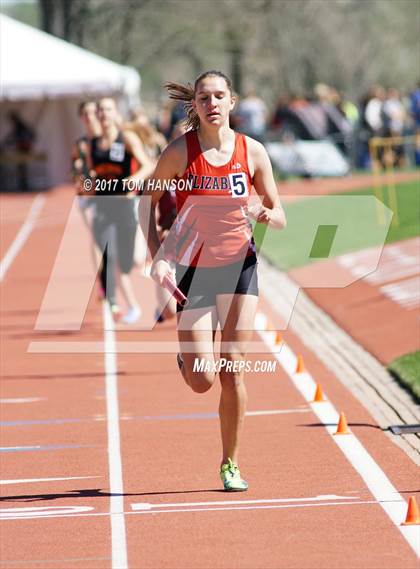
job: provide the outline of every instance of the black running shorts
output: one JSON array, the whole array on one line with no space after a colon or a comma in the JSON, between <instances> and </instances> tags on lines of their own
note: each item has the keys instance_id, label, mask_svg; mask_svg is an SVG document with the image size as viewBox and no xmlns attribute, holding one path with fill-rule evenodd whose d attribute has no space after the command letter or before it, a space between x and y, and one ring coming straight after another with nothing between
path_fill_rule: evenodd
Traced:
<instances>
[{"instance_id":1,"label":"black running shorts","mask_svg":"<svg viewBox=\"0 0 420 569\"><path fill-rule=\"evenodd\" d=\"M247 257L243 261L223 266L213 268L176 265L176 275L177 285L190 302L184 308L177 304L177 312L187 309L202 308L216 305L216 296L219 294L241 294L258 296L257 258L254 254Z\"/></svg>"}]
</instances>

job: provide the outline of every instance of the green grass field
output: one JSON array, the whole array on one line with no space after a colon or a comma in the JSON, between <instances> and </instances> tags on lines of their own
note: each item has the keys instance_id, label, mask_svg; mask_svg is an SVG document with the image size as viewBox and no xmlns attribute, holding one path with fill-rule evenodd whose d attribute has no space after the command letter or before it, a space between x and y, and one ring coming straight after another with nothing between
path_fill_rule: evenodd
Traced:
<instances>
[{"instance_id":1,"label":"green grass field","mask_svg":"<svg viewBox=\"0 0 420 569\"><path fill-rule=\"evenodd\" d=\"M389 206L389 196L386 187L382 192L384 204L390 209L384 211L383 215L379 214L373 188L342 193L308 199L285 205L288 224L287 228L280 232L260 227L255 227L255 236L258 247L263 255L279 268L287 269L330 258L349 252L413 237L420 235L420 195L418 181L397 184L396 191L398 214L398 225L391 222L392 212Z\"/></svg>"},{"instance_id":2,"label":"green grass field","mask_svg":"<svg viewBox=\"0 0 420 569\"><path fill-rule=\"evenodd\" d=\"M288 269L327 259L342 254L418 236L420 232L420 190L418 182L409 182L396 185L398 224L392 223L392 211L385 212L383 218L378 215L377 204L373 198L375 194L372 188L303 200L284 206L289 226L279 233L260 226L255 227L255 238L260 252L279 268ZM399 357L388 366L388 370L412 393L415 398L420 399L420 351ZM389 207L390 196L387 188L382 188L382 202Z\"/></svg>"},{"instance_id":3,"label":"green grass field","mask_svg":"<svg viewBox=\"0 0 420 569\"><path fill-rule=\"evenodd\" d=\"M398 358L389 364L388 369L398 380L401 383L420 401L420 351L411 353Z\"/></svg>"}]
</instances>

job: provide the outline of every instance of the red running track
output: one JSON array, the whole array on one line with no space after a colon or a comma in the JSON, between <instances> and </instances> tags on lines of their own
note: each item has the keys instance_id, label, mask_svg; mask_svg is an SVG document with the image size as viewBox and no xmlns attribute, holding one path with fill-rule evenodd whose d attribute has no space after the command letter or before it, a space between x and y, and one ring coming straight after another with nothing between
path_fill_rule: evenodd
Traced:
<instances>
[{"instance_id":1,"label":"red running track","mask_svg":"<svg viewBox=\"0 0 420 569\"><path fill-rule=\"evenodd\" d=\"M218 471L220 451L217 411L219 385L203 396L191 393L180 378L173 353L164 353L169 343L176 340L175 326L170 321L153 330L117 329L116 338L128 352L105 358L103 353L59 353L74 342L94 342L95 348L103 349L104 327L102 309L93 292L80 331L34 330L73 198L72 190L62 187L48 194L31 233L11 264L2 283L2 303L1 476L2 480L1 567L109 568L288 568L329 569L333 567L399 569L418 569L418 561L412 549L333 440L288 376L278 367L276 372L248 374L249 412L260 412L247 417L241 452L241 468L250 485L249 492L231 495L221 492ZM345 409L352 430L404 499L418 491L418 474L412 461L381 432L369 414L296 337L287 331L284 337L295 353L302 353L311 375L319 381L336 409ZM15 237L35 196L3 197L4 235L2 258ZM81 226L74 234L74 259L68 259L76 280L88 279L87 236ZM146 316L153 312L154 292L149 281L137 275L136 285ZM161 343L159 353L140 353L145 342ZM118 388L118 410L112 404L112 385ZM50 353L33 353L34 346L48 347ZM262 298L261 310L269 315L271 306ZM104 335L112 348L112 331ZM272 354L250 356L273 360ZM122 465L122 481L118 479L118 464ZM111 474L107 453L111 452Z\"/></svg>"}]
</instances>

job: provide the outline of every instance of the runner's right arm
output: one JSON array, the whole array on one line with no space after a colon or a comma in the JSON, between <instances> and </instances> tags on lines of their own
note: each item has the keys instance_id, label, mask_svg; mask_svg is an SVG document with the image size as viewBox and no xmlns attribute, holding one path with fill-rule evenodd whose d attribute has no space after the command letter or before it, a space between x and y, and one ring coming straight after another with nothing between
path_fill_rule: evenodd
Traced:
<instances>
[{"instance_id":1,"label":"runner's right arm","mask_svg":"<svg viewBox=\"0 0 420 569\"><path fill-rule=\"evenodd\" d=\"M186 145L183 136L170 144L164 151L159 159L154 173L148 182L140 199L139 206L139 223L148 245L153 261L151 276L162 286L165 275L172 275L172 270L169 264L164 258L160 251L161 247L161 243L159 239L156 220L156 206L163 195L165 190L160 188L164 187L164 182L169 182L182 175L186 167ZM150 202L146 202L146 197Z\"/></svg>"}]
</instances>

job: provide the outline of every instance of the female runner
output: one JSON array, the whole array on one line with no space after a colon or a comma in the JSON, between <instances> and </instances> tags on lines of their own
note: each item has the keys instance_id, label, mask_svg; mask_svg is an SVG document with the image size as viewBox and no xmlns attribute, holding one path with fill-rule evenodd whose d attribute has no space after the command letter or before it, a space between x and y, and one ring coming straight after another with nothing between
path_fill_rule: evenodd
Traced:
<instances>
[{"instance_id":1,"label":"female runner","mask_svg":"<svg viewBox=\"0 0 420 569\"><path fill-rule=\"evenodd\" d=\"M77 139L72 148L72 176L76 189L79 208L83 220L91 235L91 239L90 248L93 268L96 274L100 265L101 259L100 253L96 245L93 235L92 222L93 224L93 200L84 195L83 186L83 182L89 177L92 166L90 162L90 143L93 138L100 136L101 132L101 127L97 115L97 104L95 100L85 100L80 103L78 107L78 115L86 134ZM98 298L102 300L106 296L101 284L99 288Z\"/></svg>"},{"instance_id":2,"label":"female runner","mask_svg":"<svg viewBox=\"0 0 420 569\"><path fill-rule=\"evenodd\" d=\"M99 248L105 253L101 271L101 281L114 316L120 315L116 297L117 279L122 293L129 309L120 321L125 324L133 324L139 319L141 312L132 288L129 276L134 264L134 249L137 225L133 199L136 193L130 190L129 182L139 182L150 175L154 169L154 163L147 155L139 138L132 132L119 130L120 119L115 101L107 96L98 101L98 115L102 130L101 136L92 139L90 146L90 156L94 172L95 210L93 222L93 232ZM138 170L132 174L133 157L140 166Z\"/></svg>"},{"instance_id":3,"label":"female runner","mask_svg":"<svg viewBox=\"0 0 420 569\"><path fill-rule=\"evenodd\" d=\"M238 451L247 398L241 362L245 362L248 344L252 338L258 299L257 262L247 204L252 185L261 198L261 206L253 213L256 221L278 229L285 227L286 222L268 156L262 144L242 134L236 133L229 127L229 114L236 105L231 80L219 71L207 71L196 79L194 86L171 83L167 85L171 98L185 102L190 130L170 144L159 159L153 178L157 185L176 179L177 216L174 233L176 237L176 279L179 287L189 299L189 305L183 309L178 305L178 334L181 350L177 359L183 378L194 392L203 393L212 386L218 371L222 388L219 409L222 443L221 478L226 491L246 491L249 484L241 477L238 465ZM160 248L154 210L165 190L145 192L152 200L150 215L146 215L147 208L139 207L139 219L153 258L152 277L162 286L165 276L172 276L171 267ZM214 351L215 334L218 323L221 330L221 356L229 365L217 369ZM183 191L181 182L189 181L192 189ZM205 362L199 369L194 363Z\"/></svg>"}]
</instances>

